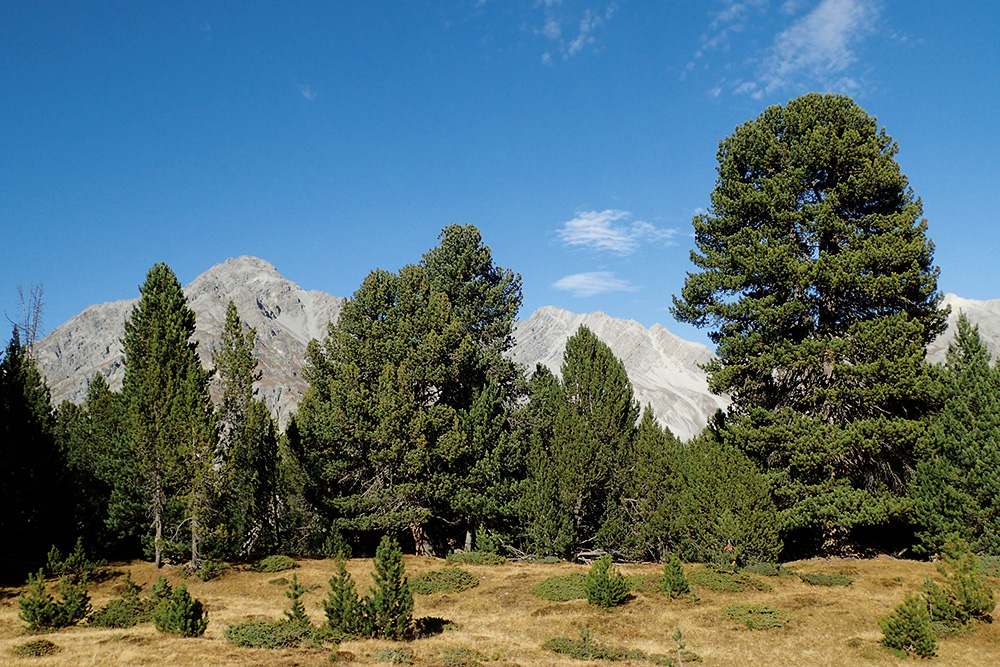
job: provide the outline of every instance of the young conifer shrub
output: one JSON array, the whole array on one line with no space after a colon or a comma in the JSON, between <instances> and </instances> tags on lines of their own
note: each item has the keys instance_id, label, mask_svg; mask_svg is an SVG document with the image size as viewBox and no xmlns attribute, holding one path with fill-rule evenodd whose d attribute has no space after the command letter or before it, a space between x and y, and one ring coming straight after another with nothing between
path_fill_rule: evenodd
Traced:
<instances>
[{"instance_id":1,"label":"young conifer shrub","mask_svg":"<svg viewBox=\"0 0 1000 667\"><path fill-rule=\"evenodd\" d=\"M629 593L629 585L627 580L613 564L610 555L604 555L591 566L584 582L584 593L589 603L605 609L622 604L627 600Z\"/></svg>"},{"instance_id":2,"label":"young conifer shrub","mask_svg":"<svg viewBox=\"0 0 1000 667\"><path fill-rule=\"evenodd\" d=\"M285 594L291 601L291 609L284 612L288 621L294 623L309 624L310 620L305 610L302 598L307 590L306 587L297 580L297 574L293 574L293 577L288 589Z\"/></svg>"},{"instance_id":3,"label":"young conifer shrub","mask_svg":"<svg viewBox=\"0 0 1000 667\"><path fill-rule=\"evenodd\" d=\"M904 654L912 653L923 658L930 658L936 654L937 642L931 624L931 620L923 600L908 594L905 599L890 615L879 620L879 625L883 632L882 644L893 651Z\"/></svg>"},{"instance_id":4,"label":"young conifer shrub","mask_svg":"<svg viewBox=\"0 0 1000 667\"><path fill-rule=\"evenodd\" d=\"M360 621L361 607L351 575L347 572L344 560L337 560L337 574L330 579L329 584L331 589L327 598L323 603L329 629L335 634L349 635L358 633L363 625Z\"/></svg>"},{"instance_id":5,"label":"young conifer shrub","mask_svg":"<svg viewBox=\"0 0 1000 667\"><path fill-rule=\"evenodd\" d=\"M413 596L407 579L401 550L395 539L385 536L381 541L373 561L374 569L372 576L374 584L370 597L366 597L362 604L367 627L364 633L376 638L399 640L405 639L410 633L412 624Z\"/></svg>"},{"instance_id":6,"label":"young conifer shrub","mask_svg":"<svg viewBox=\"0 0 1000 667\"><path fill-rule=\"evenodd\" d=\"M160 600L153 612L152 619L155 626L161 632L188 637L198 637L203 635L207 627L208 621L208 613L204 611L201 601L192 598L183 584L172 591L169 596Z\"/></svg>"},{"instance_id":7,"label":"young conifer shrub","mask_svg":"<svg viewBox=\"0 0 1000 667\"><path fill-rule=\"evenodd\" d=\"M57 601L47 592L43 569L35 575L28 575L28 591L19 597L18 602L20 609L19 617L27 623L29 633L45 632L73 625L83 620L90 611L90 598L83 581L74 577L65 576L61 579L60 590L61 601Z\"/></svg>"},{"instance_id":8,"label":"young conifer shrub","mask_svg":"<svg viewBox=\"0 0 1000 667\"><path fill-rule=\"evenodd\" d=\"M665 563L664 568L662 590L672 597L678 597L689 594L691 591L690 585L684 573L683 567L679 557L675 554L672 554L669 560Z\"/></svg>"}]
</instances>

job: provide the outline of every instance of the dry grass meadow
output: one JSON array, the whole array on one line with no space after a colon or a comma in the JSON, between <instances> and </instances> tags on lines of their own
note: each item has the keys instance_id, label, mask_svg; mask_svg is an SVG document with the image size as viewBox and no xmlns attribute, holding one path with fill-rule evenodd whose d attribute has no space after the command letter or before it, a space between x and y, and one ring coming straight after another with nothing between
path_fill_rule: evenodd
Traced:
<instances>
[{"instance_id":1,"label":"dry grass meadow","mask_svg":"<svg viewBox=\"0 0 1000 667\"><path fill-rule=\"evenodd\" d=\"M415 616L440 616L456 626L435 636L408 643L416 665L448 664L447 650L473 649L483 656L482 664L497 667L524 665L648 664L585 662L547 651L541 644L556 636L578 639L582 625L590 627L594 641L654 653L668 653L675 647L670 636L679 625L690 650L701 656L704 667L739 665L897 665L903 662L880 647L877 619L889 613L908 591L916 591L926 575L935 575L932 564L882 558L867 560L810 560L787 565L796 571L841 574L854 578L849 587L810 586L796 577L765 577L771 592L721 593L696 587L702 601L672 600L659 593L638 593L624 606L604 612L582 600L552 602L532 596L530 586L552 575L586 570L585 565L509 563L495 566L459 565L479 577L479 586L462 593L416 596ZM184 583L211 613L205 637L187 640L158 633L150 623L125 630L73 627L43 636L61 649L52 656L22 658L12 655L12 648L31 639L18 617L17 595L24 589L0 589L0 665L70 665L77 667L120 665L171 665L181 667L232 665L266 667L328 665L331 649L245 649L230 645L222 636L226 625L252 619L278 620L287 606L286 587L267 582L292 573L268 574L236 568L208 582L182 578L178 570L156 571L149 563L114 564L115 571L130 569L145 593L162 572L174 583ZM1000 665L1000 622L940 642L933 665ZM793 620L781 629L749 630L726 617L721 608L733 602L763 603L789 612ZM314 624L324 619L321 603L336 565L332 560L299 560L298 580L318 587L304 597ZM369 640L342 643L338 661L356 665L375 664L374 653L392 642ZM120 576L90 587L95 608L116 597ZM353 559L348 567L361 593L368 590L370 561ZM406 556L407 574L445 567L445 560ZM633 565L622 568L626 574L653 573L659 566Z\"/></svg>"}]
</instances>

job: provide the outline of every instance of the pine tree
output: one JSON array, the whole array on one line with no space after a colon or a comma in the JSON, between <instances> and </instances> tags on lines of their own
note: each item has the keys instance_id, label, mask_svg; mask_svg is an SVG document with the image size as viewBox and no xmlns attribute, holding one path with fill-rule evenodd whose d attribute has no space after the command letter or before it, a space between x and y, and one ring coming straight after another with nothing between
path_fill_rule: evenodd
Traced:
<instances>
[{"instance_id":1,"label":"pine tree","mask_svg":"<svg viewBox=\"0 0 1000 667\"><path fill-rule=\"evenodd\" d=\"M905 653L913 653L922 658L929 658L935 656L937 651L937 641L932 629L928 612L920 599L908 594L905 599L890 615L879 620L879 625L884 634L882 642L886 647Z\"/></svg>"},{"instance_id":2,"label":"pine tree","mask_svg":"<svg viewBox=\"0 0 1000 667\"><path fill-rule=\"evenodd\" d=\"M584 585L585 596L589 603L605 609L623 604L628 598L630 588L627 580L614 565L609 555L604 555L593 563L585 578Z\"/></svg>"},{"instance_id":3,"label":"pine tree","mask_svg":"<svg viewBox=\"0 0 1000 667\"><path fill-rule=\"evenodd\" d=\"M483 245L476 228L452 226L443 230L440 245L426 254L420 264L407 266L396 273L378 270L371 273L343 309L324 342L308 347L306 374L311 386L299 407L289 447L300 456L310 479L309 498L324 512L327 525L342 518L358 530L409 528L418 552L430 556L445 539L437 532L458 525L468 529L468 509L459 490L473 482L475 461L488 453L474 451L469 436L476 437L463 418L492 380L504 391L516 378L513 365L499 353L510 347L512 320L520 302L520 278L493 266L489 248Z\"/></svg>"},{"instance_id":4,"label":"pine tree","mask_svg":"<svg viewBox=\"0 0 1000 667\"><path fill-rule=\"evenodd\" d=\"M374 571L372 572L373 584L371 595L363 600L364 614L367 618L370 636L393 640L401 640L407 638L412 627L413 596L407 579L401 550L397 542L388 536L383 536L373 561Z\"/></svg>"},{"instance_id":5,"label":"pine tree","mask_svg":"<svg viewBox=\"0 0 1000 667\"><path fill-rule=\"evenodd\" d=\"M718 346L717 359L708 366L711 391L732 396L732 416L759 434L741 447L763 465L782 475L782 523L803 539L814 538L824 552L849 547L852 531L886 534L888 528L906 522L904 494L913 464L913 449L922 427L919 419L934 405L935 381L924 360L925 345L944 329L945 314L939 311L932 243L928 240L921 208L894 158L898 147L859 106L845 96L810 94L765 110L757 119L744 124L720 144L718 176L710 212L694 218L697 249L691 256L698 271L689 275L672 311L680 321L713 328L709 335Z\"/></svg>"},{"instance_id":6,"label":"pine tree","mask_svg":"<svg viewBox=\"0 0 1000 667\"><path fill-rule=\"evenodd\" d=\"M990 355L977 330L963 313L958 316L955 339L949 346L943 372L944 401L918 451L918 459L911 492L914 503L914 520L917 526L915 551L930 555L939 553L948 539L957 536L971 542L975 549L1000 556L1000 483L995 472L1000 466L1000 373L990 367Z\"/></svg>"},{"instance_id":7,"label":"pine tree","mask_svg":"<svg viewBox=\"0 0 1000 667\"><path fill-rule=\"evenodd\" d=\"M362 612L362 607L356 592L354 583L346 568L346 562L342 559L337 559L337 574L329 579L330 592L323 604L329 628L335 633L352 634L362 629L360 616Z\"/></svg>"},{"instance_id":8,"label":"pine tree","mask_svg":"<svg viewBox=\"0 0 1000 667\"><path fill-rule=\"evenodd\" d=\"M307 588L297 580L297 574L293 574L293 578L285 594L291 602L291 608L285 611L285 617L289 622L306 625L310 625L310 620L306 612L302 599L303 595L307 592Z\"/></svg>"},{"instance_id":9,"label":"pine tree","mask_svg":"<svg viewBox=\"0 0 1000 667\"><path fill-rule=\"evenodd\" d=\"M691 593L690 585L685 575L682 564L679 557L675 554L671 554L669 558L664 565L663 580L662 590L672 597L676 598Z\"/></svg>"},{"instance_id":10,"label":"pine tree","mask_svg":"<svg viewBox=\"0 0 1000 667\"><path fill-rule=\"evenodd\" d=\"M65 493L63 474L64 463L55 439L56 426L48 389L27 349L21 346L16 327L0 362L0 506L0 534L5 535L5 546L0 551L0 571L5 576L22 577L24 572L44 562L47 549L54 544L68 544L72 542L72 525L67 519L73 515L70 500Z\"/></svg>"},{"instance_id":11,"label":"pine tree","mask_svg":"<svg viewBox=\"0 0 1000 667\"><path fill-rule=\"evenodd\" d=\"M136 465L142 478L152 524L154 561L157 567L161 566L165 537L168 499L175 495L186 497L187 511L191 526L191 566L197 568L199 560L198 547L205 508L210 499L208 489L216 442L208 392L208 374L201 366L192 337L195 327L195 316L188 306L179 282L166 264L156 264L149 272L140 290L140 299L126 323L123 341L126 368L123 390L127 419L126 433Z\"/></svg>"}]
</instances>

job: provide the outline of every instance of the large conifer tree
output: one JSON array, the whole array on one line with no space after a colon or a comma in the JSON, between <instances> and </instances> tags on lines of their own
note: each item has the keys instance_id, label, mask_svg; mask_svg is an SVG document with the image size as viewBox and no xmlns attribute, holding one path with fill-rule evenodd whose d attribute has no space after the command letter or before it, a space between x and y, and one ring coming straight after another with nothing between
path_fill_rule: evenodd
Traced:
<instances>
[{"instance_id":1,"label":"large conifer tree","mask_svg":"<svg viewBox=\"0 0 1000 667\"><path fill-rule=\"evenodd\" d=\"M208 374L201 365L192 336L195 329L195 317L173 272L166 264L160 263L151 268L140 290L140 299L126 323L123 341L126 369L123 390L127 419L127 435L136 465L143 480L153 532L152 545L156 567L161 565L168 518L168 499L182 497L190 524L192 566L197 567L199 558L200 525L207 502L207 481L214 459L216 439L208 390Z\"/></svg>"},{"instance_id":2,"label":"large conifer tree","mask_svg":"<svg viewBox=\"0 0 1000 667\"><path fill-rule=\"evenodd\" d=\"M822 549L834 550L851 542L850 531L906 522L901 498L912 469L916 424L932 400L934 384L924 361L924 345L944 329L932 252L921 207L894 158L898 147L873 118L845 96L810 94L764 111L758 118L742 125L720 144L718 176L710 211L694 219L697 250L691 253L697 272L689 274L673 310L678 320L712 328L710 336L718 345L718 358L709 366L711 390L732 396L732 412L752 430L740 446L766 466L784 474L781 499L785 529L823 538Z\"/></svg>"}]
</instances>

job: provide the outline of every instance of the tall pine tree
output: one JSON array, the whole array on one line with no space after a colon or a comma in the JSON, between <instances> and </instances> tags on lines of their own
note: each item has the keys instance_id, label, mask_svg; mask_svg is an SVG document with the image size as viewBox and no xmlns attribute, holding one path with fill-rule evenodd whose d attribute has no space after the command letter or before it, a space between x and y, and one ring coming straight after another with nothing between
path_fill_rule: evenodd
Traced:
<instances>
[{"instance_id":1,"label":"tall pine tree","mask_svg":"<svg viewBox=\"0 0 1000 667\"><path fill-rule=\"evenodd\" d=\"M216 438L208 389L209 376L200 363L192 337L195 329L195 317L173 272L166 264L160 263L151 268L140 290L140 299L126 323L123 343L126 369L123 390L126 418L126 433L145 491L152 528L152 549L156 566L161 567L169 520L168 500L180 499L190 526L191 566L198 567L202 524L209 501L209 478L214 460Z\"/></svg>"},{"instance_id":2,"label":"tall pine tree","mask_svg":"<svg viewBox=\"0 0 1000 667\"><path fill-rule=\"evenodd\" d=\"M782 476L780 501L785 528L823 551L839 551L858 541L886 536L890 527L906 524L904 496L913 464L913 448L921 429L920 418L933 406L934 380L924 360L925 345L944 329L932 253L921 206L894 158L898 147L867 113L845 96L810 94L764 111L758 118L742 125L720 144L718 176L710 211L693 219L697 249L691 255L698 272L690 273L672 311L680 321L713 328L709 335L718 346L718 358L708 366L711 390L732 396L732 414L756 434L740 444L754 459Z\"/></svg>"}]
</instances>

